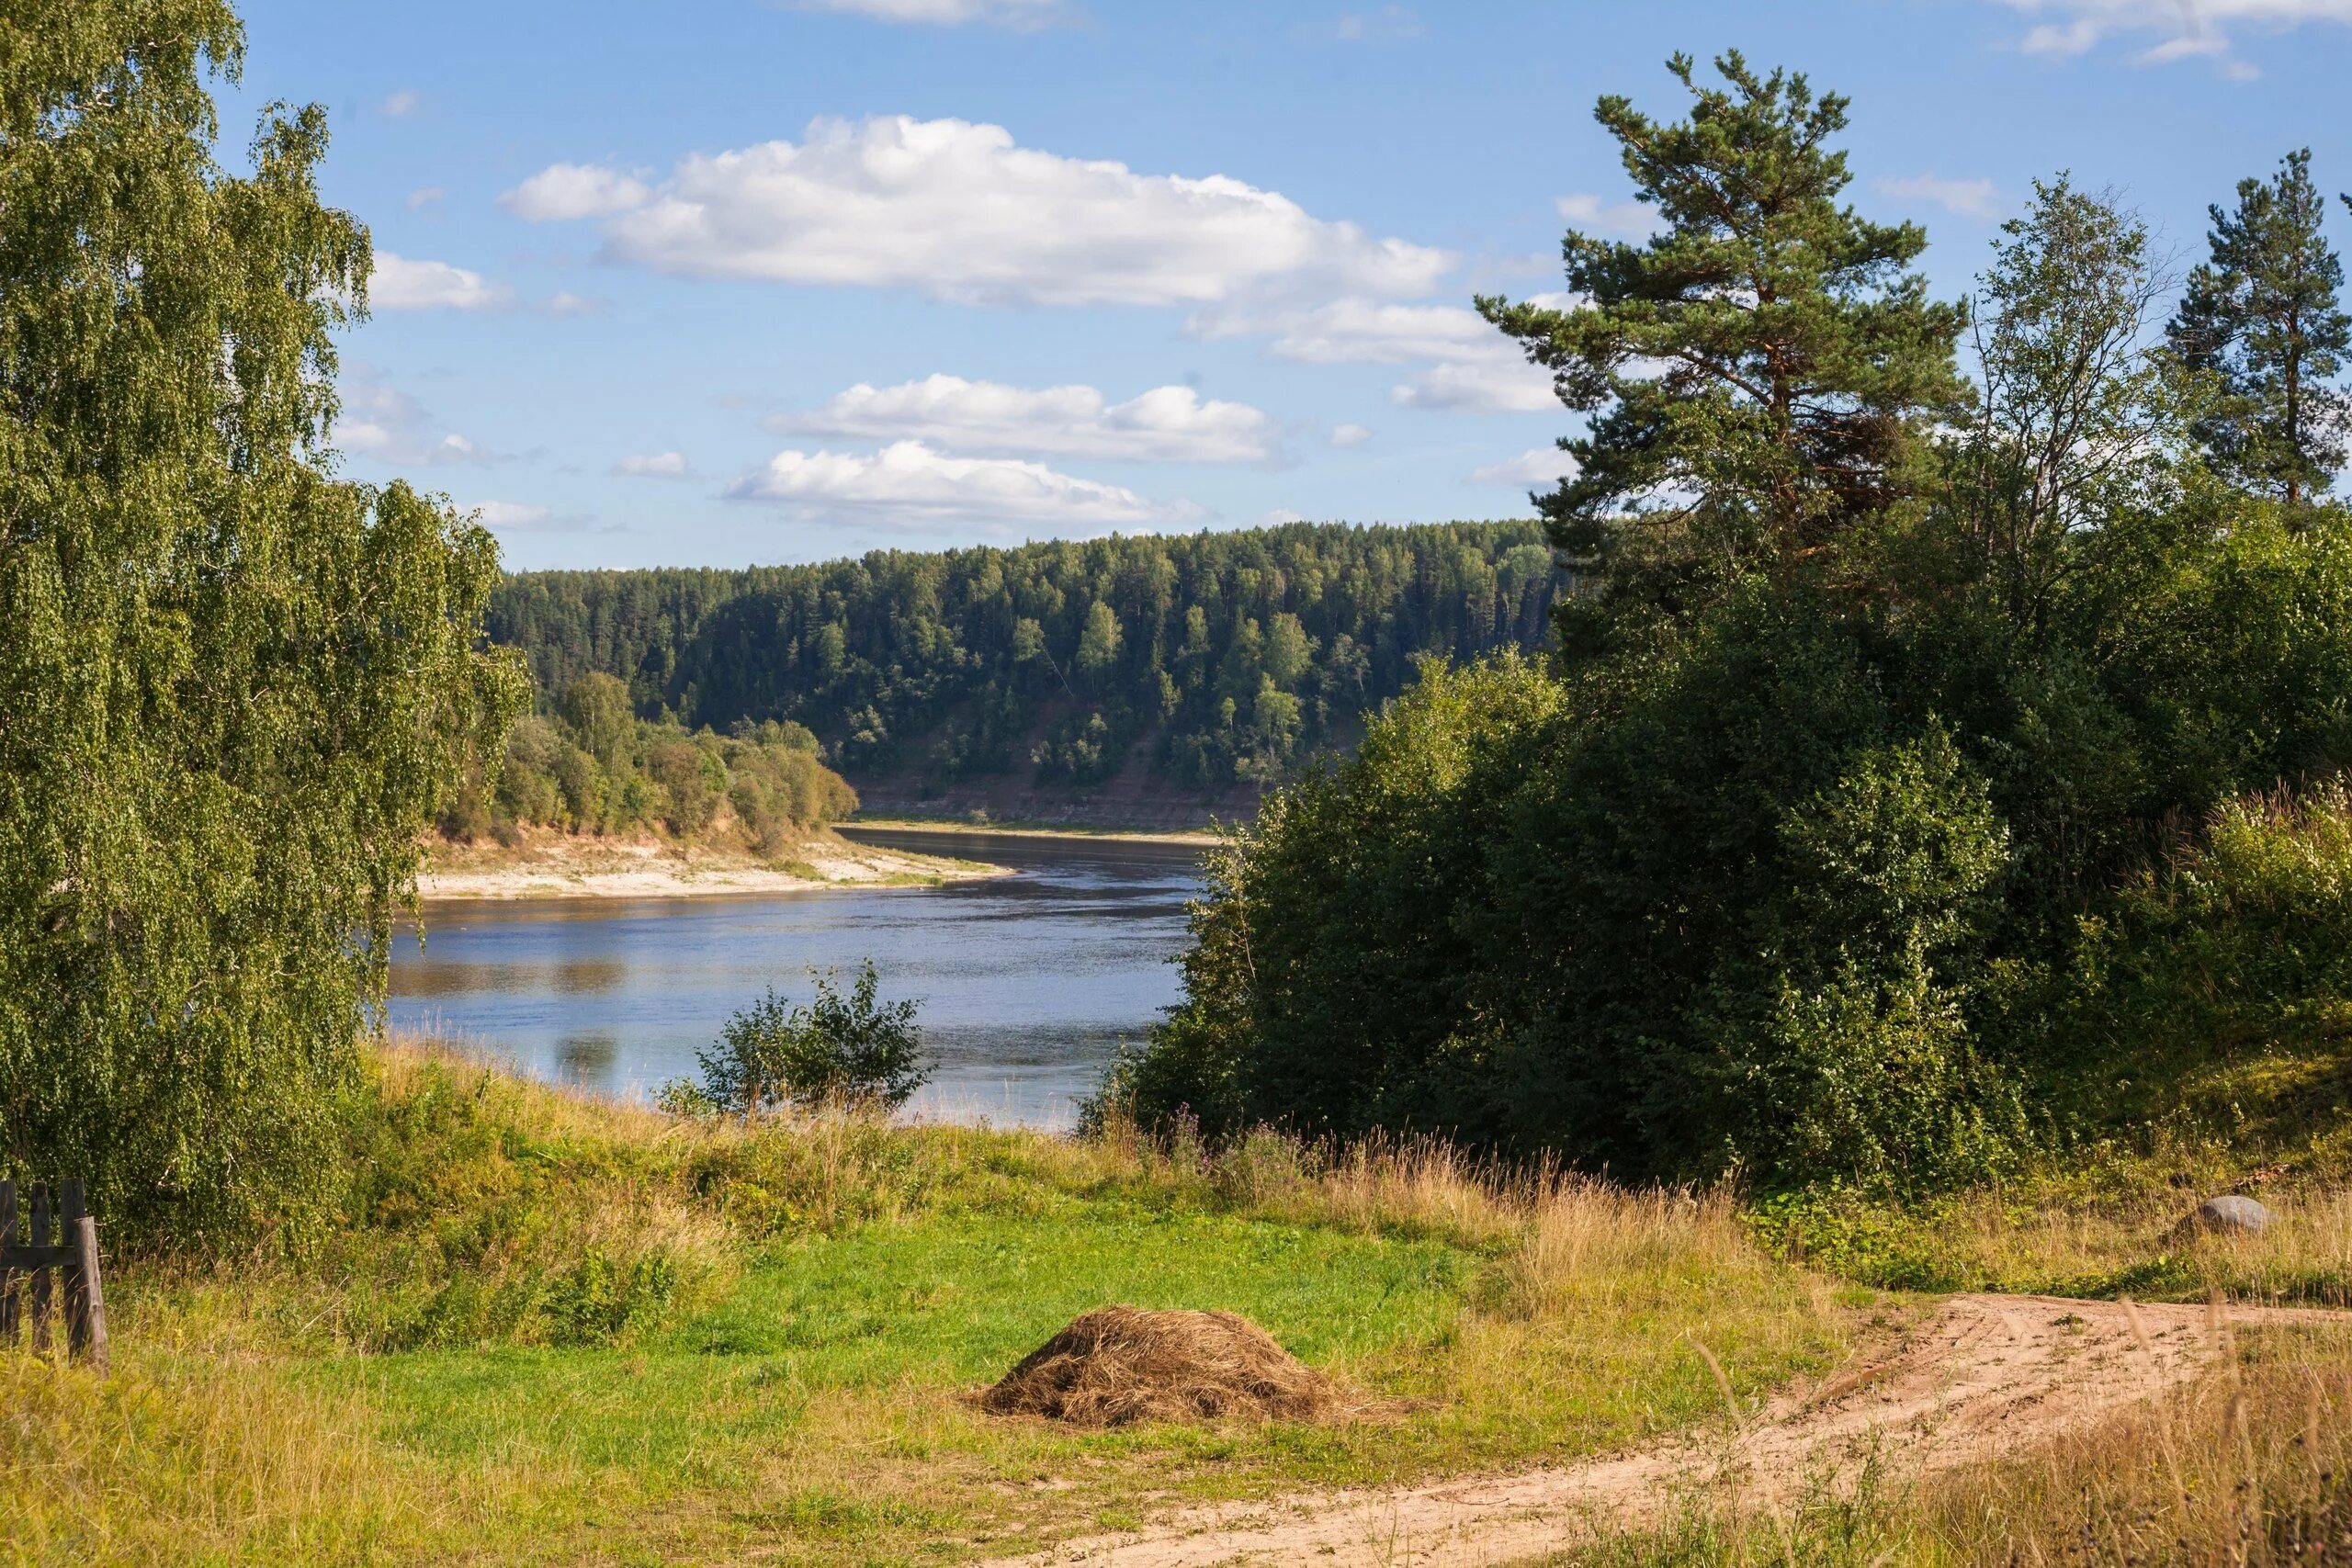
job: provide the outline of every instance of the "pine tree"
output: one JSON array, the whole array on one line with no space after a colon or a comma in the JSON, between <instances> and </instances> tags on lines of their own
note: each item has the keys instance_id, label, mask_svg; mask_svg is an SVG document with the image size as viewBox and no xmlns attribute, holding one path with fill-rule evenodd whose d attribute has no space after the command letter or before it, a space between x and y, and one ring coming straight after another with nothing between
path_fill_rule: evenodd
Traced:
<instances>
[{"instance_id":1,"label":"pine tree","mask_svg":"<svg viewBox=\"0 0 2352 1568\"><path fill-rule=\"evenodd\" d=\"M2346 457L2348 411L2346 393L2331 384L2352 344L2352 319L2337 305L2343 266L2322 232L2324 199L2311 181L2307 148L2289 154L2271 182L2250 178L2239 183L2235 213L2211 207L2211 259L2192 271L2167 337L2182 362L2213 379L2214 403L2191 426L2217 469L2250 486L2278 494L2291 506L2324 492Z\"/></svg>"},{"instance_id":2,"label":"pine tree","mask_svg":"<svg viewBox=\"0 0 2352 1568\"><path fill-rule=\"evenodd\" d=\"M1595 116L1617 141L1639 197L1657 209L1663 231L1644 244L1612 242L1570 230L1563 243L1571 307L1480 298L1479 310L1555 374L1559 396L1571 410L1600 411L1585 436L1563 443L1577 468L1555 494L1536 498L1558 546L1604 581L1667 607L1741 570L1780 570L1817 556L1856 519L1882 510L1903 492L1918 416L1952 408L1961 388L1951 357L1963 310L1931 299L1912 265L1928 243L1920 227L1871 223L1837 201L1851 176L1829 141L1847 126L1847 98L1815 93L1804 74L1758 75L1734 51L1715 62L1728 88L1697 85L1689 56L1676 55L1668 68L1696 100L1688 120L1661 125L1616 95L1600 99Z\"/></svg>"}]
</instances>

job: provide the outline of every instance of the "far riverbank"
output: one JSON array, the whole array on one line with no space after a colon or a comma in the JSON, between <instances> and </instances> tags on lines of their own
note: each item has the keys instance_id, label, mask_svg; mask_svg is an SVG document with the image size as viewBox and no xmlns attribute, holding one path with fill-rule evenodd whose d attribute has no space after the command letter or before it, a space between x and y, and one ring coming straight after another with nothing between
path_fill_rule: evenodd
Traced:
<instances>
[{"instance_id":1,"label":"far riverbank","mask_svg":"<svg viewBox=\"0 0 2352 1568\"><path fill-rule=\"evenodd\" d=\"M812 837L784 857L766 861L739 850L682 845L656 839L618 840L567 835L540 836L512 846L435 844L418 882L419 898L428 902L597 898L629 899L769 895L813 891L928 886L1013 874L1009 868L982 862L853 842L829 831Z\"/></svg>"},{"instance_id":2,"label":"far riverbank","mask_svg":"<svg viewBox=\"0 0 2352 1568\"><path fill-rule=\"evenodd\" d=\"M845 830L871 829L897 834L926 834L971 838L1064 839L1095 841L1207 846L1219 842L1220 834L1206 829L1128 829L1066 824L1014 822L1007 823L975 823L960 819L861 816L836 825Z\"/></svg>"}]
</instances>

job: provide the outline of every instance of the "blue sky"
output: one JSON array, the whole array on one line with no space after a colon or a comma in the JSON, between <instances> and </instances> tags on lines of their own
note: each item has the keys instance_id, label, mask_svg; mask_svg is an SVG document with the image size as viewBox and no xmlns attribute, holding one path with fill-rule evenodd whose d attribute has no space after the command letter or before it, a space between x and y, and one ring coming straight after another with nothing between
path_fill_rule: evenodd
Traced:
<instances>
[{"instance_id":1,"label":"blue sky","mask_svg":"<svg viewBox=\"0 0 2352 1568\"><path fill-rule=\"evenodd\" d=\"M1562 228L1636 229L1623 174L1590 108L1606 91L1679 115L1666 55L1736 48L1852 96L1852 200L1871 215L1925 221L1938 286L1960 294L2034 177L2062 169L2123 192L2186 259L2201 250L2205 206L2306 143L2326 189L2352 188L2340 95L2352 58L2352 0L1850 0L1813 4L1127 4L1121 0L671 0L671 4L249 1L246 78L223 98L225 141L240 146L259 106L276 98L325 103L336 132L323 186L371 227L379 256L375 317L344 343L346 472L409 479L482 511L514 567L751 564L910 547L1252 524L1283 516L1378 522L1519 515L1570 417L1467 310L1472 293L1556 290Z\"/></svg>"}]
</instances>

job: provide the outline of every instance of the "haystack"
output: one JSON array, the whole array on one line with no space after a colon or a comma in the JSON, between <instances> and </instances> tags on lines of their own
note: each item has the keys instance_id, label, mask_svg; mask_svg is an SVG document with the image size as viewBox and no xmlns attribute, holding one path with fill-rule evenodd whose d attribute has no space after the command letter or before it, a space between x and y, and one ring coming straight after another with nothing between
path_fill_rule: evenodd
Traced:
<instances>
[{"instance_id":1,"label":"haystack","mask_svg":"<svg viewBox=\"0 0 2352 1568\"><path fill-rule=\"evenodd\" d=\"M1144 1420L1311 1419L1331 1413L1340 1404L1340 1391L1328 1378L1293 1358L1265 1331L1238 1314L1217 1311L1148 1311L1120 1305L1093 1310L1075 1319L981 1395L980 1407L995 1415L1033 1415L1086 1426L1118 1426Z\"/></svg>"}]
</instances>

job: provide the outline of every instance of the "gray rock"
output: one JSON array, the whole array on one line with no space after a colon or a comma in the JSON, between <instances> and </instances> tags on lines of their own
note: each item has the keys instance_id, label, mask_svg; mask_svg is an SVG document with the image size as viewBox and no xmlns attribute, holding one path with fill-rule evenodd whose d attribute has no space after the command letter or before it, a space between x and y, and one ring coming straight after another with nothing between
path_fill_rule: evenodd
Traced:
<instances>
[{"instance_id":1,"label":"gray rock","mask_svg":"<svg viewBox=\"0 0 2352 1568\"><path fill-rule=\"evenodd\" d=\"M2200 1203L2188 1224L2195 1230L2213 1234L2258 1235L2266 1231L2272 1219L2272 1213L2265 1205L2250 1198L2235 1195L2226 1195L2210 1199Z\"/></svg>"}]
</instances>

